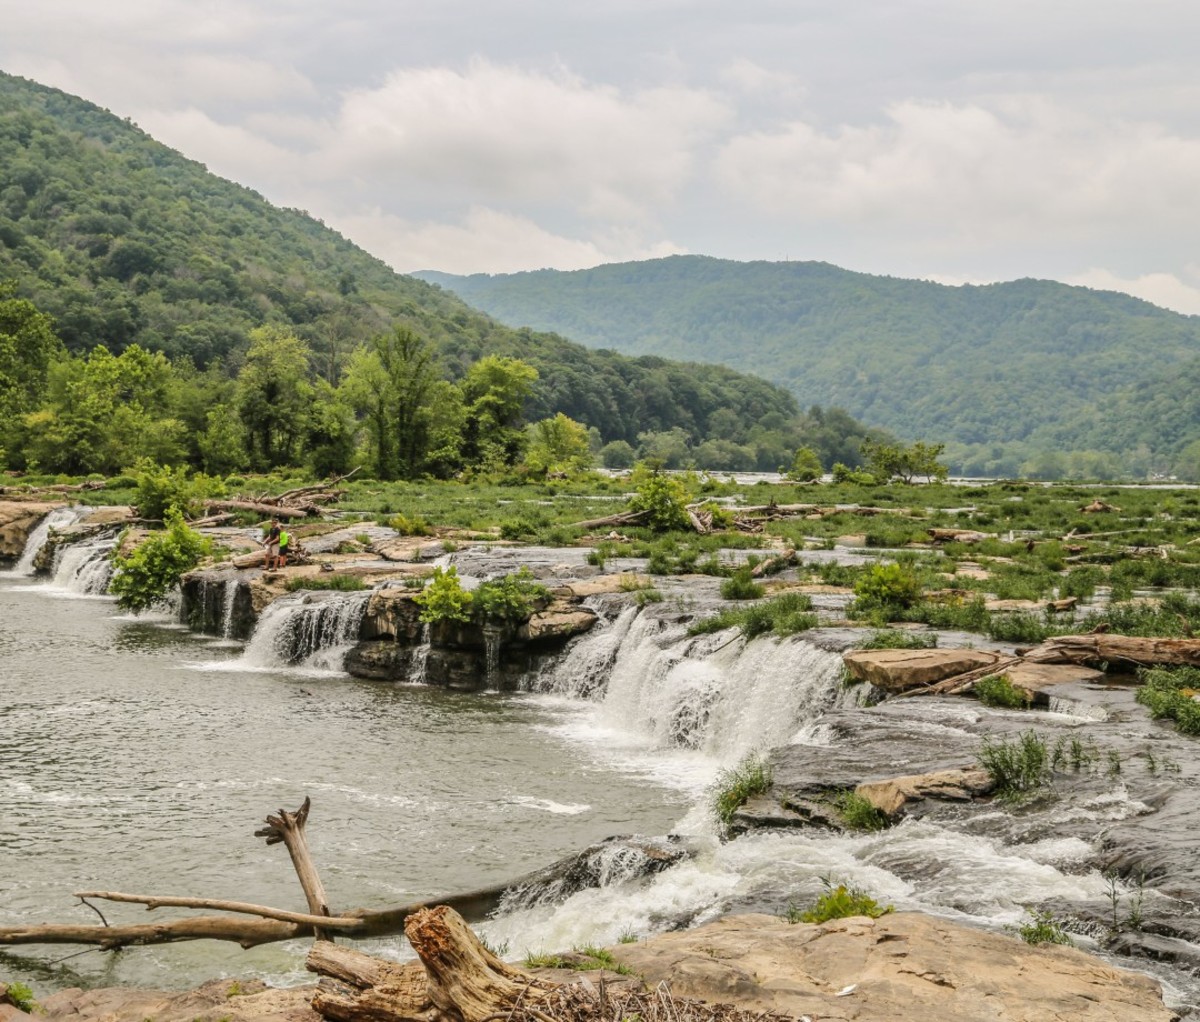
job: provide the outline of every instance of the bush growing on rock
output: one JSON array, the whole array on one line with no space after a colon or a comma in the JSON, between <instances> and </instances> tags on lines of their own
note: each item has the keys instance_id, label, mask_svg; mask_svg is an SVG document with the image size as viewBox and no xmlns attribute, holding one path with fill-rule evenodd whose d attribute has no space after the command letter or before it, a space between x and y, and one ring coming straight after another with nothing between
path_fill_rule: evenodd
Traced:
<instances>
[{"instance_id":1,"label":"bush growing on rock","mask_svg":"<svg viewBox=\"0 0 1200 1022\"><path fill-rule=\"evenodd\" d=\"M171 507L166 512L167 530L148 536L128 557L114 557L116 572L109 588L122 609L139 611L160 603L185 573L193 569L211 550L211 541L186 526L178 509Z\"/></svg>"},{"instance_id":2,"label":"bush growing on rock","mask_svg":"<svg viewBox=\"0 0 1200 1022\"><path fill-rule=\"evenodd\" d=\"M828 879L823 879L826 890L809 909L799 914L798 921L815 924L825 923L829 920L862 916L875 919L895 911L892 905L883 906L875 899L859 888L842 883L835 885Z\"/></svg>"}]
</instances>

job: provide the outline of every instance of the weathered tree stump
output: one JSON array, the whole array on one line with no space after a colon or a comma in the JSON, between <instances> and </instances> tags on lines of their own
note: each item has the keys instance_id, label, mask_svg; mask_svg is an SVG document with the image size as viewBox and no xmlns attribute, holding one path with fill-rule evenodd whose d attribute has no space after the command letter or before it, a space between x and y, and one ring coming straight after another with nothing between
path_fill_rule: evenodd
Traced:
<instances>
[{"instance_id":1,"label":"weathered tree stump","mask_svg":"<svg viewBox=\"0 0 1200 1022\"><path fill-rule=\"evenodd\" d=\"M283 842L287 848L308 903L311 914L315 916L332 916L324 888L308 848L304 830L311 804L310 798L306 797L300 809L295 814L281 809L277 814L266 817L267 827L255 832L255 836L265 837L268 845ZM318 941L332 939L325 930L316 929L313 934Z\"/></svg>"},{"instance_id":2,"label":"weathered tree stump","mask_svg":"<svg viewBox=\"0 0 1200 1022\"><path fill-rule=\"evenodd\" d=\"M408 918L404 931L421 962L401 965L381 961L363 953L325 943L314 944L305 966L322 977L312 1002L314 1010L336 1022L480 1022L521 1005L529 1005L541 999L557 986L497 958L482 944L458 913L444 905L418 911Z\"/></svg>"}]
</instances>

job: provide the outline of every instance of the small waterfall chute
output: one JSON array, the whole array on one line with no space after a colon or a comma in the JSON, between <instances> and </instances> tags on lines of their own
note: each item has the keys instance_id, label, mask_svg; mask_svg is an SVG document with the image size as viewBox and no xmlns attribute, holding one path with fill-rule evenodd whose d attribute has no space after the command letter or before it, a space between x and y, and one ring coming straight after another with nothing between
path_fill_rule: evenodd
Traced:
<instances>
[{"instance_id":1,"label":"small waterfall chute","mask_svg":"<svg viewBox=\"0 0 1200 1022\"><path fill-rule=\"evenodd\" d=\"M61 591L78 595L104 595L114 572L114 567L111 557L119 538L117 532L91 536L78 542L62 545L56 550L52 571L52 586Z\"/></svg>"},{"instance_id":2,"label":"small waterfall chute","mask_svg":"<svg viewBox=\"0 0 1200 1022\"><path fill-rule=\"evenodd\" d=\"M47 514L29 535L22 554L13 569L13 575L30 576L34 574L34 561L48 540L53 529L61 529L73 524L77 521L81 512L80 508L56 508Z\"/></svg>"},{"instance_id":3,"label":"small waterfall chute","mask_svg":"<svg viewBox=\"0 0 1200 1022\"><path fill-rule=\"evenodd\" d=\"M370 590L358 592L301 591L281 597L270 604L263 612L239 662L244 667L266 669L300 665L315 669L341 670L344 654L357 640L370 595Z\"/></svg>"}]
</instances>

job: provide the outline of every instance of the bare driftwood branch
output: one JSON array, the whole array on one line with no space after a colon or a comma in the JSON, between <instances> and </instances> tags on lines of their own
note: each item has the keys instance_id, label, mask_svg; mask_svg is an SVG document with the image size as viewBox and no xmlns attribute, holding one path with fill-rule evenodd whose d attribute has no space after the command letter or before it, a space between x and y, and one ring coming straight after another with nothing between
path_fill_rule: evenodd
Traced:
<instances>
[{"instance_id":1,"label":"bare driftwood branch","mask_svg":"<svg viewBox=\"0 0 1200 1022\"><path fill-rule=\"evenodd\" d=\"M307 844L305 828L311 805L311 799L306 797L300 809L293 813L281 809L266 818L267 826L255 832L255 836L265 838L268 845L283 843L289 853L312 915L323 917L332 916L325 891ZM329 939L324 930L318 927L314 933L318 940Z\"/></svg>"},{"instance_id":2,"label":"bare driftwood branch","mask_svg":"<svg viewBox=\"0 0 1200 1022\"><path fill-rule=\"evenodd\" d=\"M247 500L210 500L205 503L205 511L210 514L214 511L252 511L265 516L294 519L306 517L320 513L316 507L305 508L295 508L276 505Z\"/></svg>"},{"instance_id":3,"label":"bare driftwood branch","mask_svg":"<svg viewBox=\"0 0 1200 1022\"><path fill-rule=\"evenodd\" d=\"M1032 663L1068 663L1072 664L1127 663L1143 666L1166 665L1200 666L1200 639L1180 639L1128 636L1104 633L1090 633L1079 635L1058 636L1048 639L1025 654L1025 660Z\"/></svg>"},{"instance_id":4,"label":"bare driftwood branch","mask_svg":"<svg viewBox=\"0 0 1200 1022\"><path fill-rule=\"evenodd\" d=\"M228 900L171 896L157 896L98 891L76 892L75 896L81 899L93 898L116 902L144 904L148 912L163 907L176 907L204 909L253 915L287 922L343 929L356 929L362 927L362 919L353 917L327 917L293 912L255 904Z\"/></svg>"}]
</instances>

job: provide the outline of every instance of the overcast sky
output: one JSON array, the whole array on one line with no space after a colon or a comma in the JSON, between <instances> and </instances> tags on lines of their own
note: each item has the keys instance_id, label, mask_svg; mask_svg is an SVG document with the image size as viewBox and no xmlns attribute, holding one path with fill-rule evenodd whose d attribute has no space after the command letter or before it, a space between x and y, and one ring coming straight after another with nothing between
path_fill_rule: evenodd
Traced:
<instances>
[{"instance_id":1,"label":"overcast sky","mask_svg":"<svg viewBox=\"0 0 1200 1022\"><path fill-rule=\"evenodd\" d=\"M859 271L959 283L1038 277L1126 291L1181 311L1200 315L1200 4L1193 0L477 0L16 0L8 0L0 33L0 68L82 96L132 120L160 140L281 205L304 208L401 271L502 272L549 267L568 269L676 253L697 253L743 260L821 260Z\"/></svg>"}]
</instances>

